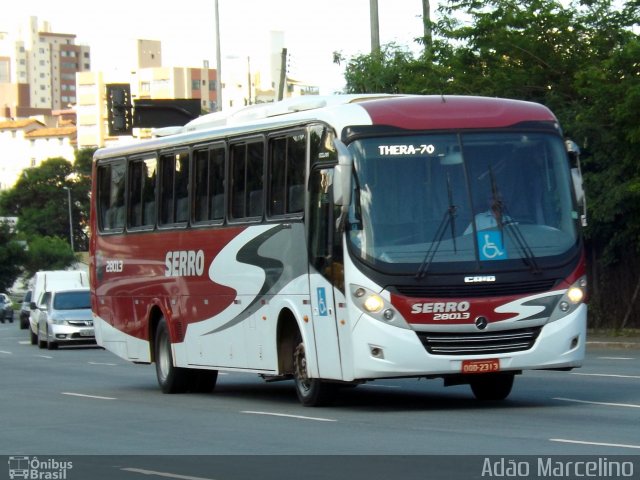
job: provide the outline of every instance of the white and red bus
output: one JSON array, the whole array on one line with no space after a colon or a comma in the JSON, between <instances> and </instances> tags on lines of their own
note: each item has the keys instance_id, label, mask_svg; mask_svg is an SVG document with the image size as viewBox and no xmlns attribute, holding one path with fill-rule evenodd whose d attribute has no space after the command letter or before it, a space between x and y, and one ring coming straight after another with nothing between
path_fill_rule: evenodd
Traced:
<instances>
[{"instance_id":1,"label":"white and red bus","mask_svg":"<svg viewBox=\"0 0 640 480\"><path fill-rule=\"evenodd\" d=\"M584 247L580 234L580 188L576 188L562 133L554 114L539 104L504 99L456 96L345 96L305 98L251 107L226 116L219 113L200 118L171 135L95 152L91 218L91 287L96 337L99 345L134 363L155 363L158 381L164 392L212 391L219 371L255 372L269 379L293 379L299 399L305 406L328 402L338 386L380 379L407 377L443 378L445 385L469 384L477 399L505 399L510 393L515 375L531 369L569 369L580 366L585 352L587 306Z\"/></svg>"}]
</instances>

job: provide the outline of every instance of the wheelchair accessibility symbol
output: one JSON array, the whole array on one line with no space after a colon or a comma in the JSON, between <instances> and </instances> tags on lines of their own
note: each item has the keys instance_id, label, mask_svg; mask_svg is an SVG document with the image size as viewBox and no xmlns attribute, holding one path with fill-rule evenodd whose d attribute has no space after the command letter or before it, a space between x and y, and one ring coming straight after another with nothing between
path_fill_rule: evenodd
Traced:
<instances>
[{"instance_id":1,"label":"wheelchair accessibility symbol","mask_svg":"<svg viewBox=\"0 0 640 480\"><path fill-rule=\"evenodd\" d=\"M503 245L502 236L501 232L497 231L491 231L487 232L478 232L478 244L480 252L480 260L503 260L508 258Z\"/></svg>"},{"instance_id":2,"label":"wheelchair accessibility symbol","mask_svg":"<svg viewBox=\"0 0 640 480\"><path fill-rule=\"evenodd\" d=\"M317 290L317 298L318 312L319 316L328 316L328 311L326 299L326 293L325 288L319 287Z\"/></svg>"}]
</instances>

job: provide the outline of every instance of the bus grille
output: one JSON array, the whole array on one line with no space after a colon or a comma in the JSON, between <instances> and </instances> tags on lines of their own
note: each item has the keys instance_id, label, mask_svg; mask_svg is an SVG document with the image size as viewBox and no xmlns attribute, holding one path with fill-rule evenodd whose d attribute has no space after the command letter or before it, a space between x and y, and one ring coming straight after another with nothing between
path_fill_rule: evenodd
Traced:
<instances>
[{"instance_id":1,"label":"bus grille","mask_svg":"<svg viewBox=\"0 0 640 480\"><path fill-rule=\"evenodd\" d=\"M496 296L534 294L551 290L558 282L556 279L545 279L545 280L500 284L480 284L431 286L427 285L409 286L411 285L397 285L389 288L390 291L409 297L436 298L466 298Z\"/></svg>"},{"instance_id":2,"label":"bus grille","mask_svg":"<svg viewBox=\"0 0 640 480\"><path fill-rule=\"evenodd\" d=\"M541 327L481 333L451 333L429 332L416 332L422 343L429 353L435 355L484 355L499 354L523 351L530 349L534 344L540 332Z\"/></svg>"}]
</instances>

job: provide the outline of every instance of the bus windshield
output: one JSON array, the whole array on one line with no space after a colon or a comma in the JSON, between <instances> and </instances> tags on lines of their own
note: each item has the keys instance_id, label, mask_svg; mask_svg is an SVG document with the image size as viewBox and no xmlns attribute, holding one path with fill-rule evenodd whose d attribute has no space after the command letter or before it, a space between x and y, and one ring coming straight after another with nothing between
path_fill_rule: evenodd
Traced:
<instances>
[{"instance_id":1,"label":"bus windshield","mask_svg":"<svg viewBox=\"0 0 640 480\"><path fill-rule=\"evenodd\" d=\"M570 174L563 142L557 135L541 132L494 132L436 134L367 138L354 141L349 146L354 156L353 194L348 219L348 237L351 250L356 256L376 269L389 273L413 272L422 276L431 268L458 262L492 262L492 268L515 268L524 264L533 269L567 252L577 242L576 212L570 188Z\"/></svg>"}]
</instances>

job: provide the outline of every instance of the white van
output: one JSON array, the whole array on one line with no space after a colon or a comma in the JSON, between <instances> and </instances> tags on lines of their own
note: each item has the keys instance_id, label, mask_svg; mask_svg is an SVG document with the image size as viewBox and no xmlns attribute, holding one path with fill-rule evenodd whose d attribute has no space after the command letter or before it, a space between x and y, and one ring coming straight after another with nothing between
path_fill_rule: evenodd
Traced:
<instances>
[{"instance_id":1,"label":"white van","mask_svg":"<svg viewBox=\"0 0 640 480\"><path fill-rule=\"evenodd\" d=\"M55 290L63 288L68 288L89 287L89 281L88 272L79 270L59 270L55 271L41 271L36 273L32 280L32 294L30 307L31 311L29 318L31 336L31 344L36 345L37 343L39 307L45 308L43 301L45 292L49 292Z\"/></svg>"}]
</instances>

